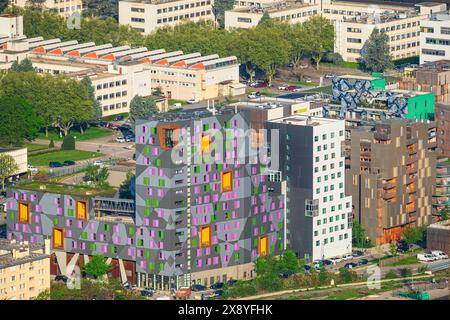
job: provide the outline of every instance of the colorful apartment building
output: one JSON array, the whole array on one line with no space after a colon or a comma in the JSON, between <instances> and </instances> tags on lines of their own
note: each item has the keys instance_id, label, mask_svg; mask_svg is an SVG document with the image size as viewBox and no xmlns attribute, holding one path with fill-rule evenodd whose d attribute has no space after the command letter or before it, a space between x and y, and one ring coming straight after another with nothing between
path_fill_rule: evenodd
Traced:
<instances>
[{"instance_id":1,"label":"colorful apartment building","mask_svg":"<svg viewBox=\"0 0 450 320\"><path fill-rule=\"evenodd\" d=\"M364 228L368 237L376 244L383 244L402 238L405 228L430 224L433 220L432 200L435 192L436 172L436 159L439 151L436 147L436 125L432 122L424 122L408 121L400 119L390 119L372 125L364 126L349 130L347 138L346 171L346 192L352 196L354 219L360 223Z\"/></svg>"},{"instance_id":2,"label":"colorful apartment building","mask_svg":"<svg viewBox=\"0 0 450 320\"><path fill-rule=\"evenodd\" d=\"M136 127L137 166L136 171L136 200L112 198L111 190L95 190L89 187L34 182L21 184L9 191L7 207L8 239L38 243L51 238L52 246L52 274L60 273L70 275L75 265L79 266L87 262L94 254L103 254L111 265L110 275L140 286L149 286L158 289L166 289L200 283L207 285L229 279L248 279L253 277L253 263L257 257L269 254L278 255L284 248L284 197L278 194L269 195L268 185L262 160L250 153L242 157L237 148L245 144L249 147L249 137L237 129L248 129L248 121L240 114L229 110L213 115L207 112L201 115L174 113L139 122ZM223 154L215 150L221 145L225 146Z\"/></svg>"}]
</instances>

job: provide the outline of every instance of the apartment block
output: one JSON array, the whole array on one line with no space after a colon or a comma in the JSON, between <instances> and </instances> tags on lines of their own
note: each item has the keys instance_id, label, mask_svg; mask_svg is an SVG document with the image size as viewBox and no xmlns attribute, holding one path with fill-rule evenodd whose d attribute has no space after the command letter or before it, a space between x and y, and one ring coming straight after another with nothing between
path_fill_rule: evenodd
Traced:
<instances>
[{"instance_id":1,"label":"apartment block","mask_svg":"<svg viewBox=\"0 0 450 320\"><path fill-rule=\"evenodd\" d=\"M420 64L445 59L450 60L450 14L442 12L431 15L429 19L421 21L420 48L421 48L420 55Z\"/></svg>"},{"instance_id":2,"label":"apartment block","mask_svg":"<svg viewBox=\"0 0 450 320\"><path fill-rule=\"evenodd\" d=\"M309 18L314 15L320 14L320 9L318 5L293 0L279 1L248 1L244 2L240 1L235 1L239 5L235 5L234 9L225 12L225 29L236 28L249 28L257 26L263 15L267 13L270 18L291 23L301 23L305 21Z\"/></svg>"},{"instance_id":3,"label":"apartment block","mask_svg":"<svg viewBox=\"0 0 450 320\"><path fill-rule=\"evenodd\" d=\"M299 256L309 260L319 260L346 254L352 252L352 197L345 194L345 171L342 145L345 139L345 121L298 115L286 117L267 121L267 127L269 131L278 130L279 140L279 150L274 150L278 140L270 140L271 153L279 153L279 168L272 179L286 182L286 217L287 247L292 248Z\"/></svg>"},{"instance_id":4,"label":"apartment block","mask_svg":"<svg viewBox=\"0 0 450 320\"><path fill-rule=\"evenodd\" d=\"M417 122L395 119L390 119L376 124L350 129L347 136L346 175L346 192L352 196L352 206L355 220L362 224L368 237L376 244L384 244L401 238L405 229L411 226L429 225L433 220L432 213L432 203L436 178L436 158L438 154L436 147L436 128L434 122Z\"/></svg>"},{"instance_id":5,"label":"apartment block","mask_svg":"<svg viewBox=\"0 0 450 320\"><path fill-rule=\"evenodd\" d=\"M76 12L80 13L83 9L83 0L45 0L39 2L38 6L44 9L53 11L66 18L70 16ZM16 6L24 8L30 6L29 1L27 0L10 0L9 3L12 6Z\"/></svg>"},{"instance_id":6,"label":"apartment block","mask_svg":"<svg viewBox=\"0 0 450 320\"><path fill-rule=\"evenodd\" d=\"M187 20L195 22L202 20L214 20L214 15L212 10L213 0L152 0L148 1L140 0L121 0L119 3L119 24L128 25L132 28L144 34L149 34L159 28L166 26L174 26L179 23Z\"/></svg>"},{"instance_id":7,"label":"apartment block","mask_svg":"<svg viewBox=\"0 0 450 320\"><path fill-rule=\"evenodd\" d=\"M205 111L201 114L171 113L140 121L136 127L137 162L136 169L136 198L132 200L114 198L110 191L51 183L23 183L10 190L8 196L8 239L41 243L47 238L52 240L51 274L69 274L73 267L87 262L93 254L102 254L111 265L110 276L139 285L168 290L197 283L208 285L229 279L250 279L254 274L252 262L259 256L278 254L284 249L284 199L281 194L269 195L268 184L263 161L251 153L238 153L238 146L249 145L249 137L239 130L248 130L248 122L243 116L230 110L212 114ZM218 151L221 145L225 148L223 152Z\"/></svg>"},{"instance_id":8,"label":"apartment block","mask_svg":"<svg viewBox=\"0 0 450 320\"><path fill-rule=\"evenodd\" d=\"M448 161L448 157L440 157L437 162L436 169L436 188L435 193L433 196L433 202L434 214L438 215L440 211L450 204L450 164Z\"/></svg>"},{"instance_id":9,"label":"apartment block","mask_svg":"<svg viewBox=\"0 0 450 320\"><path fill-rule=\"evenodd\" d=\"M438 130L437 132L438 146L442 152L442 155L450 159L450 102L446 103L438 103L436 106L436 121Z\"/></svg>"},{"instance_id":10,"label":"apartment block","mask_svg":"<svg viewBox=\"0 0 450 320\"><path fill-rule=\"evenodd\" d=\"M400 89L413 91L434 92L436 103L443 102L441 103L446 103L450 102L450 92L449 88L450 84L450 60L437 60L437 61L425 63L417 67L405 69L399 85Z\"/></svg>"},{"instance_id":11,"label":"apartment block","mask_svg":"<svg viewBox=\"0 0 450 320\"><path fill-rule=\"evenodd\" d=\"M37 297L42 292L50 289L50 256L45 250L43 245L35 244L31 244L25 241L23 242L10 241L5 239L0 239L0 300L29 300Z\"/></svg>"}]
</instances>

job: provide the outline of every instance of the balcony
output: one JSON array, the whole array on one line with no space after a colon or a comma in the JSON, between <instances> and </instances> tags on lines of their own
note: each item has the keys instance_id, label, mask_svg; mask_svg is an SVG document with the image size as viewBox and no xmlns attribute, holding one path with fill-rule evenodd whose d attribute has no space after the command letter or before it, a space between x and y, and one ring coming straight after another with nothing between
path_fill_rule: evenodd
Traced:
<instances>
[{"instance_id":1,"label":"balcony","mask_svg":"<svg viewBox=\"0 0 450 320\"><path fill-rule=\"evenodd\" d=\"M388 191L383 192L383 199L386 200L396 197L397 194L396 189L391 189Z\"/></svg>"},{"instance_id":2,"label":"balcony","mask_svg":"<svg viewBox=\"0 0 450 320\"><path fill-rule=\"evenodd\" d=\"M411 164L418 161L418 156L417 154L418 153L407 156L406 160L406 164Z\"/></svg>"},{"instance_id":3,"label":"balcony","mask_svg":"<svg viewBox=\"0 0 450 320\"><path fill-rule=\"evenodd\" d=\"M406 172L409 174L413 174L417 173L417 169L413 166L410 166L406 167Z\"/></svg>"}]
</instances>

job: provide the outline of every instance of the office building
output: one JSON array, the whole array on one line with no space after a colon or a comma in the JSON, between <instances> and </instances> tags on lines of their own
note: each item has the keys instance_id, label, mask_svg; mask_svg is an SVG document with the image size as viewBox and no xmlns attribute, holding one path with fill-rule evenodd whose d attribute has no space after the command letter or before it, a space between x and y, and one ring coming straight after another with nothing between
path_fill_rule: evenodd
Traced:
<instances>
[{"instance_id":1,"label":"office building","mask_svg":"<svg viewBox=\"0 0 450 320\"><path fill-rule=\"evenodd\" d=\"M40 1L35 5L45 10L49 10L53 11L66 18L70 16L74 13L77 12L81 14L81 12L83 9L83 0L43 0L45 1ZM11 6L15 6L25 8L30 6L30 1L26 0L10 0L9 3Z\"/></svg>"},{"instance_id":2,"label":"office building","mask_svg":"<svg viewBox=\"0 0 450 320\"><path fill-rule=\"evenodd\" d=\"M267 121L268 131L279 130L279 151L274 149L278 140L270 140L271 152L280 152L279 171L273 174L273 180L286 181L286 213L287 247L292 248L298 256L310 260L318 260L347 254L352 251L352 197L345 194L345 175L344 158L341 148L344 141L345 121L298 115L286 117Z\"/></svg>"},{"instance_id":3,"label":"office building","mask_svg":"<svg viewBox=\"0 0 450 320\"><path fill-rule=\"evenodd\" d=\"M179 23L185 21L190 21L197 22L203 20L210 20L214 21L214 16L212 8L213 0L151 0L147 1L143 0L121 0L119 3L119 24L128 25L139 32L145 34L149 34L162 27L169 26L174 26Z\"/></svg>"},{"instance_id":4,"label":"office building","mask_svg":"<svg viewBox=\"0 0 450 320\"><path fill-rule=\"evenodd\" d=\"M445 59L450 61L450 14L447 12L438 13L432 14L430 18L425 20L420 21L421 28L420 39L420 64Z\"/></svg>"},{"instance_id":5,"label":"office building","mask_svg":"<svg viewBox=\"0 0 450 320\"><path fill-rule=\"evenodd\" d=\"M367 235L374 244L384 244L401 238L405 229L410 226L428 225L433 221L432 214L432 200L436 178L436 128L434 122L416 122L396 119L392 119L368 126L363 126L349 130L347 139L346 172L346 192L352 196L354 219L364 227Z\"/></svg>"},{"instance_id":6,"label":"office building","mask_svg":"<svg viewBox=\"0 0 450 320\"><path fill-rule=\"evenodd\" d=\"M43 245L35 244L31 244L25 241L23 242L10 241L5 239L0 239L0 300L29 300L37 297L42 292L50 289L50 256L45 250Z\"/></svg>"}]
</instances>

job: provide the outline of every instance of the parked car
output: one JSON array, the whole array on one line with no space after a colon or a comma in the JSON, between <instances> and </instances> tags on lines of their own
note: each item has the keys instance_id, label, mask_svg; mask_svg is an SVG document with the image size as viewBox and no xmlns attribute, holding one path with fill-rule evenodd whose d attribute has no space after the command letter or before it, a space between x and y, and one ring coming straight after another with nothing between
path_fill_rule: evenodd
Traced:
<instances>
[{"instance_id":1,"label":"parked car","mask_svg":"<svg viewBox=\"0 0 450 320\"><path fill-rule=\"evenodd\" d=\"M367 265L369 261L366 259L362 259L358 261L358 265Z\"/></svg>"},{"instance_id":2,"label":"parked car","mask_svg":"<svg viewBox=\"0 0 450 320\"><path fill-rule=\"evenodd\" d=\"M266 87L267 85L266 81L262 80L255 80L250 83L251 88L252 87Z\"/></svg>"},{"instance_id":3,"label":"parked car","mask_svg":"<svg viewBox=\"0 0 450 320\"><path fill-rule=\"evenodd\" d=\"M250 99L256 99L260 97L262 95L258 92L254 92L250 93L247 97Z\"/></svg>"},{"instance_id":4,"label":"parked car","mask_svg":"<svg viewBox=\"0 0 450 320\"><path fill-rule=\"evenodd\" d=\"M189 287L183 287L179 288L176 294L177 299L181 299L185 300L189 298L191 294L191 288Z\"/></svg>"},{"instance_id":5,"label":"parked car","mask_svg":"<svg viewBox=\"0 0 450 320\"><path fill-rule=\"evenodd\" d=\"M65 160L63 163L64 166L71 166L76 164L75 161L69 160Z\"/></svg>"},{"instance_id":6,"label":"parked car","mask_svg":"<svg viewBox=\"0 0 450 320\"><path fill-rule=\"evenodd\" d=\"M279 86L278 89L279 90L287 90L288 85L281 85L283 86Z\"/></svg>"},{"instance_id":7,"label":"parked car","mask_svg":"<svg viewBox=\"0 0 450 320\"><path fill-rule=\"evenodd\" d=\"M135 136L133 135L128 135L124 137L126 142L131 142L135 141Z\"/></svg>"},{"instance_id":8,"label":"parked car","mask_svg":"<svg viewBox=\"0 0 450 320\"><path fill-rule=\"evenodd\" d=\"M410 248L409 244L406 241L402 240L398 240L397 243L397 251L400 252L405 252L409 250Z\"/></svg>"},{"instance_id":9,"label":"parked car","mask_svg":"<svg viewBox=\"0 0 450 320\"><path fill-rule=\"evenodd\" d=\"M309 77L306 77L304 78L306 83L311 83L312 81L313 80Z\"/></svg>"},{"instance_id":10,"label":"parked car","mask_svg":"<svg viewBox=\"0 0 450 320\"><path fill-rule=\"evenodd\" d=\"M306 64L304 63L300 65L299 68L302 69L308 68L308 64Z\"/></svg>"},{"instance_id":11,"label":"parked car","mask_svg":"<svg viewBox=\"0 0 450 320\"><path fill-rule=\"evenodd\" d=\"M94 167L95 166L103 167L104 166L104 162L100 160L95 160L93 163Z\"/></svg>"},{"instance_id":12,"label":"parked car","mask_svg":"<svg viewBox=\"0 0 450 320\"><path fill-rule=\"evenodd\" d=\"M330 258L330 260L334 263L332 264L336 264L342 261L343 261L343 259L338 257L333 257L335 258Z\"/></svg>"},{"instance_id":13,"label":"parked car","mask_svg":"<svg viewBox=\"0 0 450 320\"><path fill-rule=\"evenodd\" d=\"M227 284L230 286L232 286L238 281L234 279L229 279L227 282Z\"/></svg>"},{"instance_id":14,"label":"parked car","mask_svg":"<svg viewBox=\"0 0 450 320\"><path fill-rule=\"evenodd\" d=\"M69 278L67 276L63 275L56 275L55 280L56 281L61 281L65 283L66 284L69 280Z\"/></svg>"},{"instance_id":15,"label":"parked car","mask_svg":"<svg viewBox=\"0 0 450 320\"><path fill-rule=\"evenodd\" d=\"M286 87L286 91L293 91L299 88L295 85L290 85Z\"/></svg>"},{"instance_id":16,"label":"parked car","mask_svg":"<svg viewBox=\"0 0 450 320\"><path fill-rule=\"evenodd\" d=\"M63 164L59 163L61 162L51 161L53 162L49 162L49 166L50 168L54 168L63 167Z\"/></svg>"},{"instance_id":17,"label":"parked car","mask_svg":"<svg viewBox=\"0 0 450 320\"><path fill-rule=\"evenodd\" d=\"M349 254L346 255L341 258L345 261L348 260L352 260L353 258L353 256Z\"/></svg>"},{"instance_id":18,"label":"parked car","mask_svg":"<svg viewBox=\"0 0 450 320\"><path fill-rule=\"evenodd\" d=\"M125 142L126 141L124 137L116 137L115 141L121 143Z\"/></svg>"},{"instance_id":19,"label":"parked car","mask_svg":"<svg viewBox=\"0 0 450 320\"><path fill-rule=\"evenodd\" d=\"M324 78L325 77L327 79L332 79L337 76L334 74L325 74Z\"/></svg>"},{"instance_id":20,"label":"parked car","mask_svg":"<svg viewBox=\"0 0 450 320\"><path fill-rule=\"evenodd\" d=\"M356 263L351 262L346 264L345 263L344 268L354 268L358 266Z\"/></svg>"},{"instance_id":21,"label":"parked car","mask_svg":"<svg viewBox=\"0 0 450 320\"><path fill-rule=\"evenodd\" d=\"M107 128L114 130L117 130L118 128L118 126L112 123L108 123L107 126Z\"/></svg>"},{"instance_id":22,"label":"parked car","mask_svg":"<svg viewBox=\"0 0 450 320\"><path fill-rule=\"evenodd\" d=\"M124 118L124 116L122 115L117 115L114 119L114 121L122 121Z\"/></svg>"},{"instance_id":23,"label":"parked car","mask_svg":"<svg viewBox=\"0 0 450 320\"><path fill-rule=\"evenodd\" d=\"M326 266L332 265L333 264L331 260L325 259L327 260L323 260L323 264Z\"/></svg>"},{"instance_id":24,"label":"parked car","mask_svg":"<svg viewBox=\"0 0 450 320\"><path fill-rule=\"evenodd\" d=\"M37 172L38 170L38 168L30 164L27 164L27 170L33 172Z\"/></svg>"},{"instance_id":25,"label":"parked car","mask_svg":"<svg viewBox=\"0 0 450 320\"><path fill-rule=\"evenodd\" d=\"M146 290L145 289L140 292L141 296L146 297L152 297L154 293L152 292L154 291Z\"/></svg>"},{"instance_id":26,"label":"parked car","mask_svg":"<svg viewBox=\"0 0 450 320\"><path fill-rule=\"evenodd\" d=\"M427 254L419 253L418 255L417 253L417 258L419 261L426 262L431 262L436 260L436 257L431 254Z\"/></svg>"},{"instance_id":27,"label":"parked car","mask_svg":"<svg viewBox=\"0 0 450 320\"><path fill-rule=\"evenodd\" d=\"M303 267L305 271L309 271L311 268L311 266L309 265L304 265Z\"/></svg>"},{"instance_id":28,"label":"parked car","mask_svg":"<svg viewBox=\"0 0 450 320\"><path fill-rule=\"evenodd\" d=\"M197 292L199 291L203 291L207 289L207 287L203 285L199 284L193 284L191 287L191 291Z\"/></svg>"},{"instance_id":29,"label":"parked car","mask_svg":"<svg viewBox=\"0 0 450 320\"><path fill-rule=\"evenodd\" d=\"M194 104L199 102L201 100L194 98L192 99L190 99L186 102L189 104Z\"/></svg>"},{"instance_id":30,"label":"parked car","mask_svg":"<svg viewBox=\"0 0 450 320\"><path fill-rule=\"evenodd\" d=\"M449 259L448 255L443 252L439 250L433 250L435 251L431 251L431 254L436 257L440 260L441 259Z\"/></svg>"},{"instance_id":31,"label":"parked car","mask_svg":"<svg viewBox=\"0 0 450 320\"><path fill-rule=\"evenodd\" d=\"M221 289L224 285L224 283L222 282L217 282L210 286L210 289L214 290Z\"/></svg>"},{"instance_id":32,"label":"parked car","mask_svg":"<svg viewBox=\"0 0 450 320\"><path fill-rule=\"evenodd\" d=\"M355 250L354 252L353 250L353 254L352 252L353 257L359 257L364 255L364 252L360 250Z\"/></svg>"}]
</instances>

